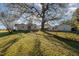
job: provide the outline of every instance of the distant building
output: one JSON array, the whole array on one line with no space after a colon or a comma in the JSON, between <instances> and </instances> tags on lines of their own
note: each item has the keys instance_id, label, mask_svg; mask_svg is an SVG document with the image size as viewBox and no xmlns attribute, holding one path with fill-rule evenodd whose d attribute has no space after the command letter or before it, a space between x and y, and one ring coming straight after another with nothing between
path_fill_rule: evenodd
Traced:
<instances>
[{"instance_id":1,"label":"distant building","mask_svg":"<svg viewBox=\"0 0 79 59\"><path fill-rule=\"evenodd\" d=\"M71 31L72 28L71 25L63 24L58 25L53 27L51 26L50 25L49 30L56 31Z\"/></svg>"},{"instance_id":2,"label":"distant building","mask_svg":"<svg viewBox=\"0 0 79 59\"><path fill-rule=\"evenodd\" d=\"M15 30L38 30L39 28L40 27L35 24L15 24Z\"/></svg>"},{"instance_id":3,"label":"distant building","mask_svg":"<svg viewBox=\"0 0 79 59\"><path fill-rule=\"evenodd\" d=\"M57 26L56 30L59 31L71 31L72 27L70 25L64 24L60 24L62 25Z\"/></svg>"},{"instance_id":4,"label":"distant building","mask_svg":"<svg viewBox=\"0 0 79 59\"><path fill-rule=\"evenodd\" d=\"M27 25L23 24L15 24L15 30L27 30Z\"/></svg>"}]
</instances>

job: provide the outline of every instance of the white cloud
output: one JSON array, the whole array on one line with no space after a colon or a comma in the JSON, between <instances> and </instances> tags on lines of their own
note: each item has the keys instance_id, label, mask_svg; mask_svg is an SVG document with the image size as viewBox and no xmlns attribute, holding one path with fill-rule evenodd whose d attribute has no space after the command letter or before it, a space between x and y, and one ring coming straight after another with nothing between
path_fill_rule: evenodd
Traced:
<instances>
[{"instance_id":1,"label":"white cloud","mask_svg":"<svg viewBox=\"0 0 79 59\"><path fill-rule=\"evenodd\" d=\"M78 8L74 7L70 7L69 9L70 11L74 11Z\"/></svg>"},{"instance_id":2,"label":"white cloud","mask_svg":"<svg viewBox=\"0 0 79 59\"><path fill-rule=\"evenodd\" d=\"M36 9L41 10L42 8L42 7L40 3L35 3L34 5Z\"/></svg>"},{"instance_id":3,"label":"white cloud","mask_svg":"<svg viewBox=\"0 0 79 59\"><path fill-rule=\"evenodd\" d=\"M77 8L75 7L69 7L68 10L69 11L64 14L67 15L63 18L67 19L71 19L73 14Z\"/></svg>"}]
</instances>

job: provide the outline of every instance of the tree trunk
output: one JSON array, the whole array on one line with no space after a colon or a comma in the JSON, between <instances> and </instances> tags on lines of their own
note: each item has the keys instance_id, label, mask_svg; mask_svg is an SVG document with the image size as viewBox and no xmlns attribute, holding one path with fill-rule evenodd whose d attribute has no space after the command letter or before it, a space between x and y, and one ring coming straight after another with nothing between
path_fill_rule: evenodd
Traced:
<instances>
[{"instance_id":1,"label":"tree trunk","mask_svg":"<svg viewBox=\"0 0 79 59\"><path fill-rule=\"evenodd\" d=\"M41 30L44 30L44 25L45 23L42 18Z\"/></svg>"},{"instance_id":2,"label":"tree trunk","mask_svg":"<svg viewBox=\"0 0 79 59\"><path fill-rule=\"evenodd\" d=\"M9 33L12 33L12 30L11 29L7 27L6 29L7 29Z\"/></svg>"},{"instance_id":3,"label":"tree trunk","mask_svg":"<svg viewBox=\"0 0 79 59\"><path fill-rule=\"evenodd\" d=\"M45 7L43 2L42 4L42 21L41 26L41 30L44 30L45 18Z\"/></svg>"}]
</instances>

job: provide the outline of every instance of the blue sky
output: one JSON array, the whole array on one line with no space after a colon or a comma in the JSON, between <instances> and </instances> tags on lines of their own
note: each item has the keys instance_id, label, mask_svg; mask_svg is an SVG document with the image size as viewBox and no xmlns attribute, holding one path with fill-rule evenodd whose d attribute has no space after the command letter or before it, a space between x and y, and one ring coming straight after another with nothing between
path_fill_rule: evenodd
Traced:
<instances>
[{"instance_id":1,"label":"blue sky","mask_svg":"<svg viewBox=\"0 0 79 59\"><path fill-rule=\"evenodd\" d=\"M5 12L7 9L4 4L0 3L0 12ZM5 29L5 27L1 22L0 25L0 29Z\"/></svg>"},{"instance_id":2,"label":"blue sky","mask_svg":"<svg viewBox=\"0 0 79 59\"><path fill-rule=\"evenodd\" d=\"M5 26L4 25L0 23L0 29L5 29Z\"/></svg>"},{"instance_id":3,"label":"blue sky","mask_svg":"<svg viewBox=\"0 0 79 59\"><path fill-rule=\"evenodd\" d=\"M78 8L79 8L79 3L70 3L68 7L68 11L67 14L66 12L67 16L63 18L67 19L71 19L71 17L74 11ZM5 8L5 4L0 3L0 13L1 11L6 12L4 11L8 10L6 6ZM34 3L35 7L39 10L41 10L41 5L36 3L35 5ZM4 29L5 28L4 25L3 26L0 22L0 29Z\"/></svg>"},{"instance_id":4,"label":"blue sky","mask_svg":"<svg viewBox=\"0 0 79 59\"><path fill-rule=\"evenodd\" d=\"M8 10L6 6L4 5L6 4L0 3L0 13L1 11L6 12L4 11Z\"/></svg>"}]
</instances>

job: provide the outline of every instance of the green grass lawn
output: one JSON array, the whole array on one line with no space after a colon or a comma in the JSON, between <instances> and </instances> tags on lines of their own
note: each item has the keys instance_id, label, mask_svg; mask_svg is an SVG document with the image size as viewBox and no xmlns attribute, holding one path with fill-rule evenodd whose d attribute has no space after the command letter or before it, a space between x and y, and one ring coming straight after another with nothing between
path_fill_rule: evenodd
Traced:
<instances>
[{"instance_id":1,"label":"green grass lawn","mask_svg":"<svg viewBox=\"0 0 79 59\"><path fill-rule=\"evenodd\" d=\"M73 56L71 55L76 56L74 55L79 55L79 34L72 33L66 32L47 32L37 31L39 32L34 32L26 33L20 32L19 34L19 32L11 34L10 34L7 32L0 32L0 55L5 56L65 56L63 55L69 56Z\"/></svg>"}]
</instances>

